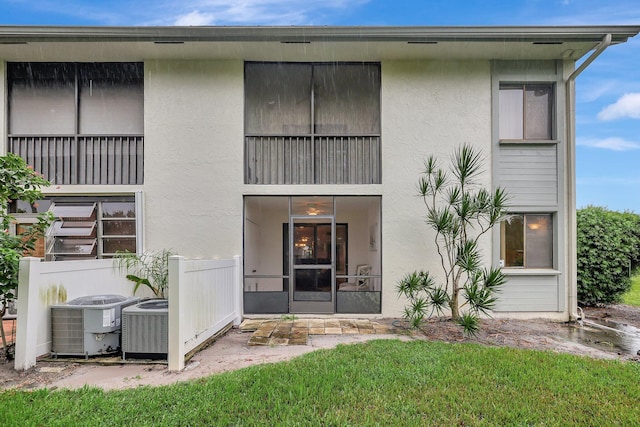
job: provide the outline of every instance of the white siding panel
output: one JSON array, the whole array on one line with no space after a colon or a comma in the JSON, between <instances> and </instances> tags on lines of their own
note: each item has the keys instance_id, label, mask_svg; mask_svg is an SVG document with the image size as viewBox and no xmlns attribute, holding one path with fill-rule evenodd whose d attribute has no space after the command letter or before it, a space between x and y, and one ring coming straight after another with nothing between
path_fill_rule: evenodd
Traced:
<instances>
[{"instance_id":1,"label":"white siding panel","mask_svg":"<svg viewBox=\"0 0 640 427\"><path fill-rule=\"evenodd\" d=\"M557 205L558 201L557 145L534 146L500 145L498 160L498 184L508 190L512 205L523 206Z\"/></svg>"},{"instance_id":2,"label":"white siding panel","mask_svg":"<svg viewBox=\"0 0 640 427\"><path fill-rule=\"evenodd\" d=\"M560 304L558 297L559 293L559 283L557 275L528 275L526 276L508 276L507 282L501 289L498 302L494 311L499 312L509 312L513 311L520 312L540 312L561 311Z\"/></svg>"}]
</instances>

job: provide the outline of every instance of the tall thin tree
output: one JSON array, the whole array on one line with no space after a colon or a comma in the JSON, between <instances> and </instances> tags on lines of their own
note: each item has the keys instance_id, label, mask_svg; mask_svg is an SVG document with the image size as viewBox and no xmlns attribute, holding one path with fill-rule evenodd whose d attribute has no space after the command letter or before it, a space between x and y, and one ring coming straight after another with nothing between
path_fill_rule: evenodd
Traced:
<instances>
[{"instance_id":1,"label":"tall thin tree","mask_svg":"<svg viewBox=\"0 0 640 427\"><path fill-rule=\"evenodd\" d=\"M496 294L505 281L505 277L498 267L485 268L479 244L481 238L506 217L508 196L502 187L491 191L482 186L480 179L483 172L483 155L469 144L464 144L453 153L447 169L443 168L434 156L428 156L418 183L418 190L426 208L426 224L435 231L434 243L441 265L443 275L438 283L436 277L427 271L416 271L405 276L397 285L397 292L408 299L408 304L405 308L404 315L414 327L418 327L425 319L436 313L440 315L448 308L454 321L458 322L469 335L478 331L480 314L489 315L496 302Z\"/></svg>"}]
</instances>

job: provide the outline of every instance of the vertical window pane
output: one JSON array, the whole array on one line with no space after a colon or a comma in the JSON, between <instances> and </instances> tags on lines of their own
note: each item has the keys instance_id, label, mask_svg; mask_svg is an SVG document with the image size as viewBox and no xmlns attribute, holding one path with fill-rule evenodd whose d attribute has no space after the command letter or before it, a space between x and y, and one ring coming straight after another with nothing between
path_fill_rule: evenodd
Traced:
<instances>
[{"instance_id":1,"label":"vertical window pane","mask_svg":"<svg viewBox=\"0 0 640 427\"><path fill-rule=\"evenodd\" d=\"M507 140L512 139L519 140L523 139L523 92L522 88L512 88L506 87L499 90L499 138Z\"/></svg>"},{"instance_id":2,"label":"vertical window pane","mask_svg":"<svg viewBox=\"0 0 640 427\"><path fill-rule=\"evenodd\" d=\"M102 206L102 216L105 218L135 218L135 204L132 202L103 202L101 206Z\"/></svg>"},{"instance_id":3,"label":"vertical window pane","mask_svg":"<svg viewBox=\"0 0 640 427\"><path fill-rule=\"evenodd\" d=\"M509 219L504 221L501 228L502 256L505 267L524 267L524 219L523 215L512 215Z\"/></svg>"},{"instance_id":4,"label":"vertical window pane","mask_svg":"<svg viewBox=\"0 0 640 427\"><path fill-rule=\"evenodd\" d=\"M553 231L551 215L546 214L542 215L526 215L526 268L551 268L553 265Z\"/></svg>"},{"instance_id":5,"label":"vertical window pane","mask_svg":"<svg viewBox=\"0 0 640 427\"><path fill-rule=\"evenodd\" d=\"M102 227L102 232L103 236L136 236L136 225L135 221L131 220L103 220Z\"/></svg>"},{"instance_id":6,"label":"vertical window pane","mask_svg":"<svg viewBox=\"0 0 640 427\"><path fill-rule=\"evenodd\" d=\"M124 252L126 251L132 253L136 253L136 242L134 238L104 238L102 242L103 244L103 250L102 250L104 254L114 254L118 252Z\"/></svg>"},{"instance_id":7,"label":"vertical window pane","mask_svg":"<svg viewBox=\"0 0 640 427\"><path fill-rule=\"evenodd\" d=\"M315 122L315 132L322 134L380 134L380 71L378 66L373 64L322 64L314 67Z\"/></svg>"},{"instance_id":8,"label":"vertical window pane","mask_svg":"<svg viewBox=\"0 0 640 427\"><path fill-rule=\"evenodd\" d=\"M245 113L246 133L253 134L297 135L302 134L310 134L311 128L311 64L270 64L248 63L245 68Z\"/></svg>"},{"instance_id":9,"label":"vertical window pane","mask_svg":"<svg viewBox=\"0 0 640 427\"><path fill-rule=\"evenodd\" d=\"M526 103L525 107L526 115L526 132L525 139L537 139L546 140L551 139L551 104L552 94L550 86L526 86Z\"/></svg>"}]
</instances>

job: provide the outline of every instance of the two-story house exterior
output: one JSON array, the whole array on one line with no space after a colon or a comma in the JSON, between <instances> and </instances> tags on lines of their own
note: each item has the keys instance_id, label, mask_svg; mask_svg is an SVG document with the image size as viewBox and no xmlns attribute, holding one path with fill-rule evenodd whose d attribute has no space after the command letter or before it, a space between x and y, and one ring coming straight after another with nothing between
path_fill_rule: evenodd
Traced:
<instances>
[{"instance_id":1,"label":"two-story house exterior","mask_svg":"<svg viewBox=\"0 0 640 427\"><path fill-rule=\"evenodd\" d=\"M58 219L45 240L41 256L54 261L110 257L120 250L141 251L167 248L189 257L229 257L240 253L244 259L243 314L313 313L400 316L405 301L397 297L395 285L404 274L419 268L440 272L432 235L424 222L424 207L416 194L416 183L426 155L445 157L464 142L482 150L487 160L485 186L503 186L511 193L510 218L484 242L485 263L502 266L508 278L496 308L496 315L567 319L576 313L575 230L575 144L574 79L603 50L636 35L640 27L622 26L568 27L0 27L0 152L17 152L54 184L45 190L47 199L34 207L16 203L13 209L24 223L38 210L51 209ZM587 58L577 72L575 62Z\"/></svg>"}]
</instances>

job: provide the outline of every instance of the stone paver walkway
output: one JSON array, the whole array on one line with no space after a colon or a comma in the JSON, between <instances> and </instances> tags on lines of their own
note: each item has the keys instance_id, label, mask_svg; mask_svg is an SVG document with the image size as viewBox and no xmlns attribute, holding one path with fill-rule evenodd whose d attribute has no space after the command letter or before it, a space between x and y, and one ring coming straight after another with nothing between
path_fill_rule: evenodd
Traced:
<instances>
[{"instance_id":1,"label":"stone paver walkway","mask_svg":"<svg viewBox=\"0 0 640 427\"><path fill-rule=\"evenodd\" d=\"M298 319L294 320L274 319L245 319L240 326L240 330L244 332L253 332L247 345L307 345L309 335L332 335L355 334L391 334L400 333L401 329L381 323L375 320L365 319Z\"/></svg>"}]
</instances>

